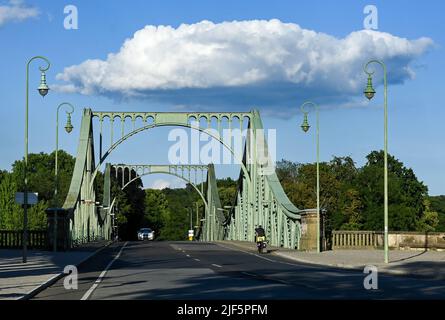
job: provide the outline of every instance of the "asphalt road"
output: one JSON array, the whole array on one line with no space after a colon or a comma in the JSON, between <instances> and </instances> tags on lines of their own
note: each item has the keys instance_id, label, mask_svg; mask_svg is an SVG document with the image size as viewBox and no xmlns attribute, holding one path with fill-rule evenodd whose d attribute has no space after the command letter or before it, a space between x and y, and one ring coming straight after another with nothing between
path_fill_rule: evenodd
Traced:
<instances>
[{"instance_id":1,"label":"asphalt road","mask_svg":"<svg viewBox=\"0 0 445 320\"><path fill-rule=\"evenodd\" d=\"M362 284L366 274L356 271L308 265L295 262L269 254L258 255L254 252L245 252L228 245L198 242L139 242L117 243L104 250L85 264L78 270L78 290L65 290L62 279L33 298L46 300L115 299L124 300L147 299L151 300L164 299L170 300L183 299L191 300L236 299L276 299L280 300L303 299L445 299L445 282L431 281L400 276L378 275L378 290L366 290Z\"/></svg>"}]
</instances>

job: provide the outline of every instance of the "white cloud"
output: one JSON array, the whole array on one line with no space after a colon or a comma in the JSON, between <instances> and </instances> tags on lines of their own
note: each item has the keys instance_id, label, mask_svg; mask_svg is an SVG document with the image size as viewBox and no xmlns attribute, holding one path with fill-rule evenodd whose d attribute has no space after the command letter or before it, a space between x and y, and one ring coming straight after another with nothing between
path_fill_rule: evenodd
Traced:
<instances>
[{"instance_id":1,"label":"white cloud","mask_svg":"<svg viewBox=\"0 0 445 320\"><path fill-rule=\"evenodd\" d=\"M38 16L40 13L37 8L31 7L25 5L22 0L11 0L5 5L0 5L0 27L10 21L22 21L34 17Z\"/></svg>"},{"instance_id":2,"label":"white cloud","mask_svg":"<svg viewBox=\"0 0 445 320\"><path fill-rule=\"evenodd\" d=\"M166 180L162 179L158 179L154 181L147 187L150 189L156 189L161 190L167 188L172 188L170 189L179 188L183 188L185 187L185 183L180 182L176 181L177 182L173 182Z\"/></svg>"},{"instance_id":3,"label":"white cloud","mask_svg":"<svg viewBox=\"0 0 445 320\"><path fill-rule=\"evenodd\" d=\"M365 30L353 32L341 39L326 34L304 29L294 23L284 23L278 20L253 20L216 23L205 21L194 24L184 24L176 28L168 26L148 26L136 32L132 38L125 41L119 52L108 54L107 60L93 59L67 68L56 77L66 83L57 86L59 90L87 94L108 94L126 97L143 96L166 101L173 104L194 105L215 103L216 98L227 99L230 95L233 103L262 104L277 104L293 101L297 92L318 97L344 97L355 95L364 88L363 63L372 58L382 59L387 63L390 83L400 83L415 76L409 64L428 50L434 42L428 38L409 40L381 32Z\"/></svg>"}]
</instances>

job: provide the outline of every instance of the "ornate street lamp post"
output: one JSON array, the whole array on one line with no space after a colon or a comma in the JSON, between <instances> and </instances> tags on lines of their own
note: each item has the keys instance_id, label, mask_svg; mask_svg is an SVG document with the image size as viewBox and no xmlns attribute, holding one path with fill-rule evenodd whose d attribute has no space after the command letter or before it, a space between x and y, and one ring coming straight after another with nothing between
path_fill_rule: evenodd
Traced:
<instances>
[{"instance_id":1,"label":"ornate street lamp post","mask_svg":"<svg viewBox=\"0 0 445 320\"><path fill-rule=\"evenodd\" d=\"M64 102L58 106L56 116L56 140L55 163L55 182L54 201L55 205L54 216L54 232L53 251L57 251L57 211L59 207L58 198L58 188L59 184L58 173L58 138L59 116L59 111L62 106L66 106L70 108L70 111L66 111L67 117L67 121L65 127L66 132L70 134L73 129L71 122L71 115L74 111L74 108L72 104Z\"/></svg>"},{"instance_id":2,"label":"ornate street lamp post","mask_svg":"<svg viewBox=\"0 0 445 320\"><path fill-rule=\"evenodd\" d=\"M370 60L364 67L364 71L368 76L368 80L367 85L364 91L365 96L370 100L374 97L375 93L376 93L372 85L372 76L374 72L368 72L368 66L373 63L376 63L382 66L384 73L384 247L385 263L389 263L388 236L388 163L387 159L388 135L388 128L387 95L387 72L386 65L382 61L376 60Z\"/></svg>"},{"instance_id":3,"label":"ornate street lamp post","mask_svg":"<svg viewBox=\"0 0 445 320\"><path fill-rule=\"evenodd\" d=\"M307 105L311 105L315 108L316 112L316 119L317 117L316 123L317 127L316 132L316 146L317 180L316 185L317 183L317 252L320 253L320 183L319 160L319 109L318 105L310 101L307 101L301 105L301 110L304 114L304 120L301 126L302 129L305 133L309 131L310 126L308 122L308 112L303 108Z\"/></svg>"},{"instance_id":4,"label":"ornate street lamp post","mask_svg":"<svg viewBox=\"0 0 445 320\"><path fill-rule=\"evenodd\" d=\"M46 96L49 90L49 88L46 83L46 76L45 72L50 68L50 63L48 59L42 56L36 56L31 58L28 62L26 66L26 95L25 118L25 153L24 176L24 210L23 233L23 263L27 263L27 249L28 233L27 229L28 219L27 213L28 207L28 182L27 177L28 155L28 121L29 99L29 69L30 63L34 60L38 59L43 60L47 63L46 67L39 66L41 73L41 81L38 90L42 97Z\"/></svg>"}]
</instances>

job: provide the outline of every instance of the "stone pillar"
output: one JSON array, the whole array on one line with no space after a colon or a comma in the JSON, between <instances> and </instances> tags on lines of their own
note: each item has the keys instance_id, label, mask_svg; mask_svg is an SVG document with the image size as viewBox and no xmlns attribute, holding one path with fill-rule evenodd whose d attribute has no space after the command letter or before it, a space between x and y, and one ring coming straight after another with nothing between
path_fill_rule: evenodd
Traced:
<instances>
[{"instance_id":1,"label":"stone pillar","mask_svg":"<svg viewBox=\"0 0 445 320\"><path fill-rule=\"evenodd\" d=\"M46 208L47 220L47 227L48 249L53 250L54 243L55 221L55 216L57 216L57 251L67 251L70 247L70 223L69 218L68 211L62 208ZM54 214L57 212L57 215Z\"/></svg>"},{"instance_id":2,"label":"stone pillar","mask_svg":"<svg viewBox=\"0 0 445 320\"><path fill-rule=\"evenodd\" d=\"M317 209L308 209L301 213L301 231L300 250L305 251L317 251ZM325 247L324 232L324 226L323 221L324 211L320 209L320 219L321 217L320 226L320 250L323 251Z\"/></svg>"}]
</instances>

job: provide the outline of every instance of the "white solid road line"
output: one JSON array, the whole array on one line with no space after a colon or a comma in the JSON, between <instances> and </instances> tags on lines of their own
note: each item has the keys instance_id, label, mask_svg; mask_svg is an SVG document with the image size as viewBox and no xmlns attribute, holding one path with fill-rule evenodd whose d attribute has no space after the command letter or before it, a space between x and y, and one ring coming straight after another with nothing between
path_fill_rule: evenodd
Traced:
<instances>
[{"instance_id":1,"label":"white solid road line","mask_svg":"<svg viewBox=\"0 0 445 320\"><path fill-rule=\"evenodd\" d=\"M119 252L115 257L107 266L102 272L99 276L98 278L95 282L90 288L83 296L81 299L82 300L87 300L100 283L108 270L112 265L120 256L125 246L127 245L128 241L122 246L122 247Z\"/></svg>"},{"instance_id":2,"label":"white solid road line","mask_svg":"<svg viewBox=\"0 0 445 320\"><path fill-rule=\"evenodd\" d=\"M198 259L195 258L194 260L199 262L200 261L202 260Z\"/></svg>"},{"instance_id":3,"label":"white solid road line","mask_svg":"<svg viewBox=\"0 0 445 320\"><path fill-rule=\"evenodd\" d=\"M217 264L213 264L211 265L219 268L222 268L222 266Z\"/></svg>"}]
</instances>

